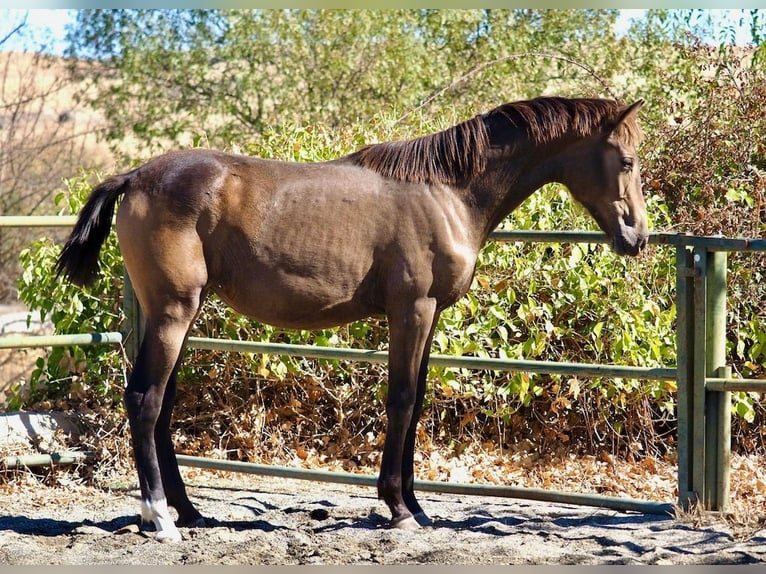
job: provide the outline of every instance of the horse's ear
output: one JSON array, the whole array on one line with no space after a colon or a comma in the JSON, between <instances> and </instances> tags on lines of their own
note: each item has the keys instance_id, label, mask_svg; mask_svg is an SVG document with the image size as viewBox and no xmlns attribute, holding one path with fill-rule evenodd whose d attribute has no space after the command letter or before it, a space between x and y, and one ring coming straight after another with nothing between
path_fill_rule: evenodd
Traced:
<instances>
[{"instance_id":1,"label":"horse's ear","mask_svg":"<svg viewBox=\"0 0 766 574\"><path fill-rule=\"evenodd\" d=\"M623 108L613 122L613 125L615 128L624 122L627 118L636 113L643 106L645 102L643 99L639 99L629 106Z\"/></svg>"}]
</instances>

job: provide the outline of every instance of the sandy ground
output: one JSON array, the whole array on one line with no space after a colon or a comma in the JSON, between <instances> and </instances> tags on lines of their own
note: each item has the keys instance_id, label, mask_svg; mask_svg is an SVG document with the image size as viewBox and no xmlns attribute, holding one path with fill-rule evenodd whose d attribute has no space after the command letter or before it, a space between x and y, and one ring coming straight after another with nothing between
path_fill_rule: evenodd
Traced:
<instances>
[{"instance_id":1,"label":"sandy ground","mask_svg":"<svg viewBox=\"0 0 766 574\"><path fill-rule=\"evenodd\" d=\"M137 529L138 491L133 486L116 486L109 490L73 484L48 487L28 477L29 485L6 484L0 496L0 563L12 565L77 564L235 564L239 565L312 564L569 564L758 564L766 561L766 530L738 533L713 515L690 519L531 501L428 493L421 494L421 501L435 525L413 533L387 528L388 509L377 499L374 488L308 482L302 480L234 474L195 469L182 469L192 498L209 521L205 528L182 529L183 542L168 545L154 541L152 532Z\"/></svg>"},{"instance_id":2,"label":"sandy ground","mask_svg":"<svg viewBox=\"0 0 766 574\"><path fill-rule=\"evenodd\" d=\"M513 499L421 493L420 500L435 525L413 533L388 528L389 511L371 488L182 468L190 495L208 521L206 528L182 529L183 541L165 545L154 540L152 532L138 529L138 491L132 475L86 486L76 473L59 470L55 480L45 480L29 471L0 475L0 565L150 564L155 565L202 564L269 565L288 564L471 564L496 565L553 564L564 565L619 564L763 564L766 560L766 531L763 520L748 528L737 526L715 514L664 516ZM28 369L35 356L11 356L8 350L2 379L7 383L24 376L9 369ZM27 330L23 320L5 324L5 331Z\"/></svg>"}]
</instances>

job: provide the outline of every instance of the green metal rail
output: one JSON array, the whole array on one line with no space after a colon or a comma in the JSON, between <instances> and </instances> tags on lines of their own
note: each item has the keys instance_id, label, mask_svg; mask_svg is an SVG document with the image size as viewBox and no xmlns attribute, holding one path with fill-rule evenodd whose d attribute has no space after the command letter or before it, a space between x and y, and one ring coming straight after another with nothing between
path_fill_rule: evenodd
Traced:
<instances>
[{"instance_id":1,"label":"green metal rail","mask_svg":"<svg viewBox=\"0 0 766 574\"><path fill-rule=\"evenodd\" d=\"M62 453L22 455L18 456L13 455L0 459L0 469L4 470L19 469L27 467L48 466L78 464L87 462L89 457L88 453L78 452L65 452Z\"/></svg>"},{"instance_id":2,"label":"green metal rail","mask_svg":"<svg viewBox=\"0 0 766 574\"><path fill-rule=\"evenodd\" d=\"M639 500L625 497L617 497L594 494L585 494L561 492L546 489L492 485L451 483L432 481L416 480L414 484L416 490L422 492L433 492L494 497L515 498L608 508L623 511L634 511L650 514L673 515L675 507L669 503ZM337 471L327 471L267 465L235 461L213 459L183 455L177 455L178 463L183 466L255 474L285 478L372 487L377 487L377 477Z\"/></svg>"},{"instance_id":3,"label":"green metal rail","mask_svg":"<svg viewBox=\"0 0 766 574\"><path fill-rule=\"evenodd\" d=\"M80 334L46 335L34 335L30 336L20 335L15 335L4 337L0 337L0 349L21 348L32 348L77 345L108 344L121 344L123 340L123 335L119 332L106 332L102 333Z\"/></svg>"},{"instance_id":4,"label":"green metal rail","mask_svg":"<svg viewBox=\"0 0 766 574\"><path fill-rule=\"evenodd\" d=\"M698 502L710 510L726 510L729 506L729 460L731 391L766 392L766 380L732 378L730 368L725 365L726 296L726 252L766 252L766 239L731 238L655 233L648 238L651 245L676 247L677 368L645 367L499 359L486 357L431 355L430 365L476 369L678 381L678 502L685 507ZM225 340L191 337L188 346L199 349L274 354L325 359L382 363L388 361L385 351ZM128 356L135 357L143 328L141 313L130 284L126 279L124 299L127 326L124 333L108 333L0 338L0 348L86 344L124 344ZM440 483L418 482L419 488L461 493L505 496L567 502L646 512L669 511L669 505L592 495L574 495L533 489L501 487L497 489ZM358 481L366 485L373 478L303 470L179 456L179 464L335 482ZM538 231L494 231L489 238L501 241L570 243L604 243L609 240L602 232ZM0 216L0 227L69 227L75 223L75 216Z\"/></svg>"},{"instance_id":5,"label":"green metal rail","mask_svg":"<svg viewBox=\"0 0 766 574\"><path fill-rule=\"evenodd\" d=\"M429 359L429 365L480 370L515 371L532 372L542 374L574 374L586 377L616 377L652 380L675 380L676 370L671 368L633 367L628 366L504 359L485 357L432 354ZM221 351L264 353L286 356L300 356L308 358L355 361L373 363L387 363L388 352L361 349L246 341L190 337L187 344L192 348Z\"/></svg>"}]
</instances>

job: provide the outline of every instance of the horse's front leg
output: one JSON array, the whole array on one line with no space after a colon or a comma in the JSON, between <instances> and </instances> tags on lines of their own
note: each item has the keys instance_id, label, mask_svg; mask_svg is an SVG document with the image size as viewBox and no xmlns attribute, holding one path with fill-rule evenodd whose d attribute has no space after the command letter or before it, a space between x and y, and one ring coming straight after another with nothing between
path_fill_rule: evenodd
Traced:
<instances>
[{"instance_id":1,"label":"horse's front leg","mask_svg":"<svg viewBox=\"0 0 766 574\"><path fill-rule=\"evenodd\" d=\"M405 489L410 489L412 485L404 483L412 480L412 459L403 465L406 452L411 459L413 450L405 448L411 427L418 422L412 417L421 409L415 405L422 396L418 389L418 382L424 356L436 314L436 301L425 297L410 302L400 301L388 314L390 338L389 351L389 384L386 402L387 429L378 484L378 494L387 504L392 514L391 526L404 529L417 529L419 525L404 498Z\"/></svg>"},{"instance_id":2,"label":"horse's front leg","mask_svg":"<svg viewBox=\"0 0 766 574\"><path fill-rule=\"evenodd\" d=\"M417 431L417 426L420 419L426 390L429 356L434 333L439 317L438 311L433 318L431 328L426 341L418 374L416 394L414 409L406 436L402 460L402 473L403 495L405 503L418 523L422 526L426 526L432 523L423 510L416 498L414 490L414 456Z\"/></svg>"}]
</instances>

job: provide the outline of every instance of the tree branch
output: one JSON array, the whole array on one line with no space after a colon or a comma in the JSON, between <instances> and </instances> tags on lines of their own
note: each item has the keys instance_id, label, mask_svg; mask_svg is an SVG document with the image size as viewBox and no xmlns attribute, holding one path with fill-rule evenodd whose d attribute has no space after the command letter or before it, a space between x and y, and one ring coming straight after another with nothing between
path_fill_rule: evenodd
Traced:
<instances>
[{"instance_id":1,"label":"tree branch","mask_svg":"<svg viewBox=\"0 0 766 574\"><path fill-rule=\"evenodd\" d=\"M417 106L400 117L393 124L397 124L413 113L422 108L435 99L441 96L449 90L478 73L494 65L514 59L518 59L530 56L558 60L571 64L583 70L598 81L610 96L617 99L610 87L592 68L570 57L558 54L554 54L542 52L527 52L508 55L484 62L475 66L467 72L453 80L450 84L439 90L424 100Z\"/></svg>"}]
</instances>

